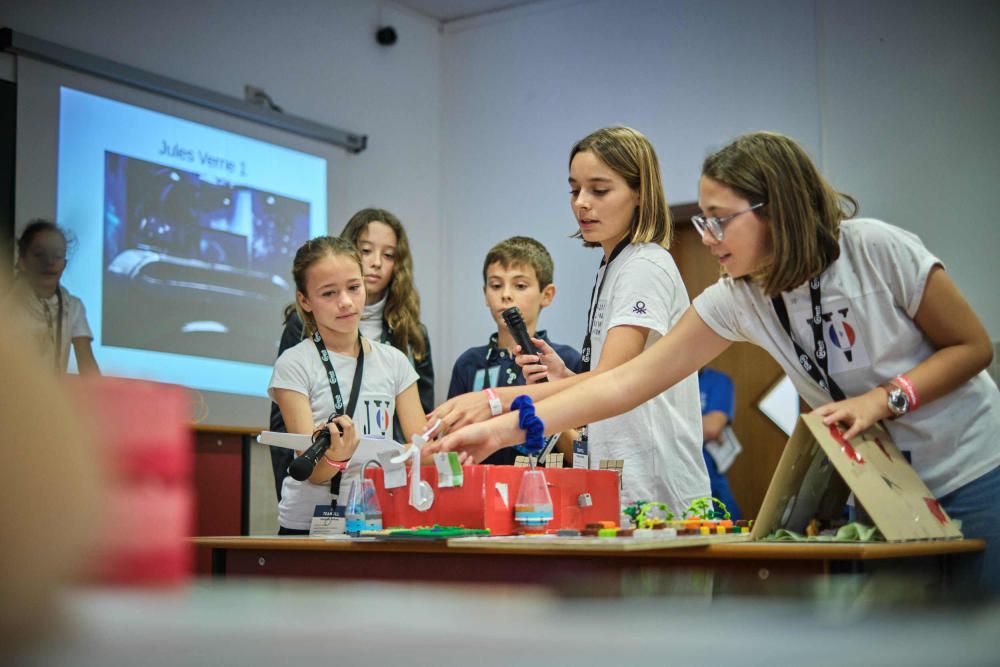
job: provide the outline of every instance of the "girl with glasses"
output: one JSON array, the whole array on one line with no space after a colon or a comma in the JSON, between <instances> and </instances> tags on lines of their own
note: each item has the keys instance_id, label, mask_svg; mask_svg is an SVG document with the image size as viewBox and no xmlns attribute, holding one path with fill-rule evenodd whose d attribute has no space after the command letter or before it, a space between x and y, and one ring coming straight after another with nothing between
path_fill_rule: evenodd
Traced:
<instances>
[{"instance_id":1,"label":"girl with glasses","mask_svg":"<svg viewBox=\"0 0 1000 667\"><path fill-rule=\"evenodd\" d=\"M576 143L569 154L570 203L577 226L576 236L588 247L600 248L602 256L593 287L579 369L569 369L546 341L533 339L539 355L519 355L516 360L529 384L547 377L546 383L496 388L497 408L508 409L515 396L527 393L537 400L634 359L672 329L690 303L675 261L668 251L672 228L655 151L647 138L632 128L616 127L600 129ZM695 499L709 495L710 486L702 449L700 397L695 367L686 376L624 410L598 418L584 416L570 427L588 424L585 438L574 445L574 464L598 469L602 460L622 460L622 501L653 500L664 502L678 515ZM460 423L467 410L483 420L493 412L486 396L481 392L456 397L437 409L430 420L440 417L446 429ZM609 398L602 386L596 395Z\"/></svg>"},{"instance_id":2,"label":"girl with glasses","mask_svg":"<svg viewBox=\"0 0 1000 667\"><path fill-rule=\"evenodd\" d=\"M979 568L982 585L993 593L1000 591L1000 456L995 437L1000 430L1000 391L985 371L993 357L988 333L937 258L911 233L876 219L855 219L856 201L838 193L823 179L802 147L780 134L761 132L742 136L705 160L699 185L700 227L704 244L719 261L726 275L702 293L668 334L636 359L537 403L537 412L550 431L609 417L631 409L681 381L722 353L734 341L749 341L766 349L789 375L801 396L828 425L839 424L850 439L882 419L897 445L910 456L912 465L952 518L961 520L964 536L988 540L986 552L961 566L967 576ZM479 459L498 448L523 438L512 415L465 427L438 442L436 449L464 451Z\"/></svg>"},{"instance_id":3,"label":"girl with glasses","mask_svg":"<svg viewBox=\"0 0 1000 667\"><path fill-rule=\"evenodd\" d=\"M100 374L92 349L93 335L87 321L84 304L60 283L67 264L68 239L63 229L50 221L37 219L28 224L17 241L18 254L14 284L8 296L8 302L14 306L15 316L36 344L33 351L42 357L46 366L61 374L66 372L71 344L81 374Z\"/></svg>"}]
</instances>

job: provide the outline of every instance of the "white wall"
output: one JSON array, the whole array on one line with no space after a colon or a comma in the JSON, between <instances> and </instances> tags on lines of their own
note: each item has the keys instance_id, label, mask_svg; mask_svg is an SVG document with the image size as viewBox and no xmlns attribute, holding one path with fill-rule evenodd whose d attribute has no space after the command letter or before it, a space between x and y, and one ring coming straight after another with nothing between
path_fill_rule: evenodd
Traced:
<instances>
[{"instance_id":1,"label":"white wall","mask_svg":"<svg viewBox=\"0 0 1000 667\"><path fill-rule=\"evenodd\" d=\"M867 215L877 215L916 232L939 254L996 339L1000 334L1000 300L996 299L998 234L996 183L1000 181L997 122L1000 117L1000 5L994 2L834 2L710 0L553 0L542 4L448 25L444 45L444 211L451 280L445 289L446 365L467 346L482 344L491 328L480 297L482 256L493 243L518 232L538 237L554 255L559 296L541 320L558 341L579 345L599 255L566 238L575 228L566 193L567 154L573 142L598 127L619 123L635 126L652 139L663 165L669 203L694 201L701 159L739 133L765 128L794 136L811 152L836 188L856 195Z\"/></svg>"},{"instance_id":2,"label":"white wall","mask_svg":"<svg viewBox=\"0 0 1000 667\"><path fill-rule=\"evenodd\" d=\"M819 96L816 74L816 21L812 3L769 1L672 2L595 0L579 2L553 2L448 27L445 48L444 210L447 228L446 251L451 260L445 312L452 359L466 347L484 343L492 325L481 299L481 261L491 245L515 233L533 235L547 246L555 261L558 297L540 320L555 340L579 347L585 332L585 316L600 254L567 237L576 230L566 183L569 151L574 142L600 126L630 124L647 135L657 149L663 169L668 203L694 202L702 158L736 134L767 127L796 137L812 150L819 146Z\"/></svg>"},{"instance_id":3,"label":"white wall","mask_svg":"<svg viewBox=\"0 0 1000 667\"><path fill-rule=\"evenodd\" d=\"M996 253L1000 250L1000 41L1000 2L965 0L951 3L929 0L872 3L864 0L840 0L823 5L822 77L826 84L821 111L824 169L836 186L860 199L863 214L887 219L918 234L943 262L996 341L1000 337L1000 271Z\"/></svg>"},{"instance_id":4,"label":"white wall","mask_svg":"<svg viewBox=\"0 0 1000 667\"><path fill-rule=\"evenodd\" d=\"M435 350L441 349L440 300L433 297L440 283L442 229L440 219L441 32L434 21L385 5L382 18L396 27L400 41L390 49L377 45L373 37L379 14L375 0L298 0L292 4L258 0L177 0L167 3L142 3L125 0L90 2L66 0L7 0L0 9L0 26L242 99L247 82L262 88L288 113L331 126L369 135L369 149L357 155L347 155L333 166L338 187L331 195L331 232L338 233L353 212L365 206L379 206L394 211L406 225L416 259L416 279Z\"/></svg>"}]
</instances>

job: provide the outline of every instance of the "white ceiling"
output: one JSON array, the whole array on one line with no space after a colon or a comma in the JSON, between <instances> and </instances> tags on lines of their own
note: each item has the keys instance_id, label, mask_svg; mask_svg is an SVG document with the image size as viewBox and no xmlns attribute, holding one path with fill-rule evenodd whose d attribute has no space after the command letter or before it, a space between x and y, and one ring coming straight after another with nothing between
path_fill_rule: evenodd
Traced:
<instances>
[{"instance_id":1,"label":"white ceiling","mask_svg":"<svg viewBox=\"0 0 1000 667\"><path fill-rule=\"evenodd\" d=\"M533 4L539 0L393 0L394 3L408 8L420 14L444 23L477 16L515 7Z\"/></svg>"}]
</instances>

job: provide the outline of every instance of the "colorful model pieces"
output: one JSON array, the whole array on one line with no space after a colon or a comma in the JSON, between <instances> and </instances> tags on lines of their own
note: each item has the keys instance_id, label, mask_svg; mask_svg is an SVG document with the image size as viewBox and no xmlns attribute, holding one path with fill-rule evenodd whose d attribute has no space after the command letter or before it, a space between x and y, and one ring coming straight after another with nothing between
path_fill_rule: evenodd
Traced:
<instances>
[{"instance_id":1,"label":"colorful model pieces","mask_svg":"<svg viewBox=\"0 0 1000 667\"><path fill-rule=\"evenodd\" d=\"M637 528L626 528L616 527L607 522L589 523L580 534L586 537L632 537L641 539L673 537L677 536L746 534L750 532L752 521L746 521L688 519L667 521L657 520L649 522Z\"/></svg>"},{"instance_id":2,"label":"colorful model pieces","mask_svg":"<svg viewBox=\"0 0 1000 667\"><path fill-rule=\"evenodd\" d=\"M671 523L675 516L666 504L659 502L651 502L643 500L632 503L621 510L631 521L635 527L645 529L653 529L660 524L666 525ZM699 522L688 526L680 526L690 528L701 529L703 521L729 521L731 516L724 503L716 498L709 496L695 499L682 515L683 521L692 521ZM717 532L718 526L712 526L712 532ZM732 526L731 520L729 524L720 524L728 527Z\"/></svg>"},{"instance_id":3,"label":"colorful model pieces","mask_svg":"<svg viewBox=\"0 0 1000 667\"><path fill-rule=\"evenodd\" d=\"M694 500L684 513L684 517L698 518L706 520L721 519L727 520L731 518L730 514L724 503L718 499L710 496L706 496Z\"/></svg>"},{"instance_id":4,"label":"colorful model pieces","mask_svg":"<svg viewBox=\"0 0 1000 667\"><path fill-rule=\"evenodd\" d=\"M491 532L487 529L473 529L462 526L443 526L436 524L432 526L424 526L412 528L389 528L381 530L367 531L361 531L360 535L364 537L374 537L382 539L434 540L474 536L489 536Z\"/></svg>"}]
</instances>

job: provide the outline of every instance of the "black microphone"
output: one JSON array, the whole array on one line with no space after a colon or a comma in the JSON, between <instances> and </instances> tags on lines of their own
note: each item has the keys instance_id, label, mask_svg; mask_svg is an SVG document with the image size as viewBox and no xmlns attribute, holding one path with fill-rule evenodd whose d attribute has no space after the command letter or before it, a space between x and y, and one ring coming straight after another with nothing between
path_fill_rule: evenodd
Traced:
<instances>
[{"instance_id":1,"label":"black microphone","mask_svg":"<svg viewBox=\"0 0 1000 667\"><path fill-rule=\"evenodd\" d=\"M521 348L521 354L537 355L538 352L531 340L520 312L516 305L503 311L501 315L508 329L515 341ZM548 378L544 377L538 382L547 382Z\"/></svg>"},{"instance_id":2,"label":"black microphone","mask_svg":"<svg viewBox=\"0 0 1000 667\"><path fill-rule=\"evenodd\" d=\"M314 435L313 443L303 454L293 460L288 469L289 475L297 481L305 481L310 477L319 459L329 449L331 442L331 435L328 426L325 426ZM341 435L343 435L342 427L338 424L334 423Z\"/></svg>"}]
</instances>

